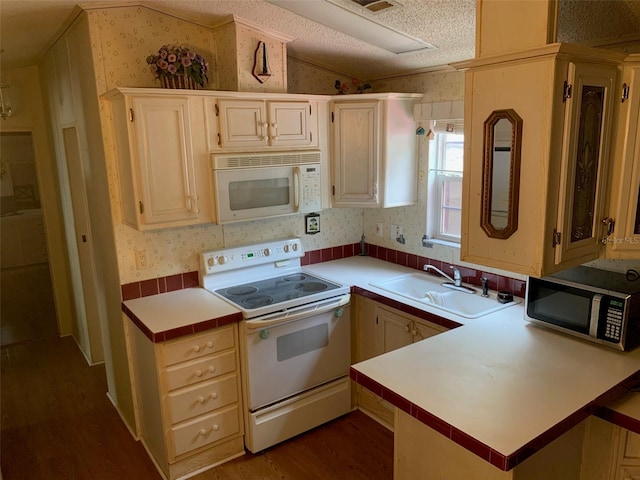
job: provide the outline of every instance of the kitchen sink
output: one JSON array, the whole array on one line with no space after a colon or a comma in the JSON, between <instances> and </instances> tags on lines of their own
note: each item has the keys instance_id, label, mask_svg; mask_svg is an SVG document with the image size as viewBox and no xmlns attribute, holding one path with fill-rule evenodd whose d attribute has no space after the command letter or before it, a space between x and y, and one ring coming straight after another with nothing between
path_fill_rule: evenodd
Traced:
<instances>
[{"instance_id":1,"label":"kitchen sink","mask_svg":"<svg viewBox=\"0 0 640 480\"><path fill-rule=\"evenodd\" d=\"M369 284L372 286L415 301L421 302L442 310L467 318L477 318L520 303L521 299L515 298L511 303L498 303L496 292L489 291L489 297L482 297L480 288L473 294L452 290L440 284L445 280L434 276L418 273L404 275L380 282Z\"/></svg>"}]
</instances>

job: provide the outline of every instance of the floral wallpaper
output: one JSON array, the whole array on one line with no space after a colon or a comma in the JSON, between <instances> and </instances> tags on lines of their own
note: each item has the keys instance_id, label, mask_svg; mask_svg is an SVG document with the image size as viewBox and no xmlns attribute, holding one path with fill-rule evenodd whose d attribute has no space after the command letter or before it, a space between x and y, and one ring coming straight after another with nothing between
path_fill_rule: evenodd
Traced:
<instances>
[{"instance_id":1,"label":"floral wallpaper","mask_svg":"<svg viewBox=\"0 0 640 480\"><path fill-rule=\"evenodd\" d=\"M287 93L287 79L286 44L259 32L241 25L237 25L237 57L238 85L236 89L240 91L283 93ZM255 52L259 41L265 42L267 53L268 62L272 75L265 83L260 83L253 75Z\"/></svg>"},{"instance_id":2,"label":"floral wallpaper","mask_svg":"<svg viewBox=\"0 0 640 480\"><path fill-rule=\"evenodd\" d=\"M350 83L353 79L336 72L312 65L303 61L289 57L288 62L288 93L330 95L334 95L338 93L334 86L337 79L342 83ZM370 93L371 89L366 91Z\"/></svg>"},{"instance_id":3,"label":"floral wallpaper","mask_svg":"<svg viewBox=\"0 0 640 480\"><path fill-rule=\"evenodd\" d=\"M421 243L426 221L426 181L428 141L424 136L417 137L419 156L419 200L416 206L387 209L325 209L320 216L320 234L306 235L304 216L298 215L225 225L206 225L142 232L122 224L119 218L119 198L117 169L110 138L109 112L103 101L101 108L113 211L121 284L199 270L199 252L213 249L292 236L301 236L305 250L315 250L358 242L364 232L369 243L453 263L459 264L459 249L435 244L430 248L423 247ZM290 58L286 62L286 45L278 40L263 37L251 29L245 29L236 37L233 28L219 28L215 31L147 8L137 6L87 10L98 92L105 92L117 87L158 87L144 59L165 43L188 44L208 59L210 68L209 89L238 89L228 84L229 79L249 90L252 77L248 66L253 67L253 57L258 39L265 41L270 55L270 66L276 75L266 82L264 91L334 95L334 81L351 82L349 77ZM425 103L463 99L464 93L464 74L456 71L437 71L387 79L367 80L372 86L371 92L389 91L423 93ZM391 224L403 226L406 243L401 244L388 237ZM222 62L222 51L236 51L241 52L237 73L231 62ZM148 268L136 269L135 253L142 250L146 252ZM376 236L376 223L383 223L383 236Z\"/></svg>"},{"instance_id":4,"label":"floral wallpaper","mask_svg":"<svg viewBox=\"0 0 640 480\"><path fill-rule=\"evenodd\" d=\"M305 215L296 215L223 225L205 225L141 232L123 224L116 224L116 236L118 243L118 259L122 284L180 273L199 270L199 254L204 251L289 237L301 237L304 250L316 250L358 242L362 234L363 213L361 209L326 209L320 213L320 233L310 235L305 233ZM135 256L137 251L145 251L148 267L144 269L136 269Z\"/></svg>"},{"instance_id":5,"label":"floral wallpaper","mask_svg":"<svg viewBox=\"0 0 640 480\"><path fill-rule=\"evenodd\" d=\"M154 79L146 60L148 55L156 53L161 46L167 44L182 44L190 46L207 60L212 73L207 89L218 90L214 49L214 38L211 29L142 7L120 7L86 11L90 20L97 29L94 46L94 52L99 55L99 64L96 69L99 85L106 91L119 87L160 87L159 82Z\"/></svg>"}]
</instances>

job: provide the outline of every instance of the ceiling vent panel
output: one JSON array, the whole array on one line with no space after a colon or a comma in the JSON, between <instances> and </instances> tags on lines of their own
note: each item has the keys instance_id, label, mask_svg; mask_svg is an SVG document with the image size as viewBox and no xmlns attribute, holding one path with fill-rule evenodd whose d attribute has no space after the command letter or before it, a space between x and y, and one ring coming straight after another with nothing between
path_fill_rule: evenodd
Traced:
<instances>
[{"instance_id":1,"label":"ceiling vent panel","mask_svg":"<svg viewBox=\"0 0 640 480\"><path fill-rule=\"evenodd\" d=\"M399 4L401 3L391 0L350 0L354 3L366 9L370 12L376 14L384 12L387 12L403 5Z\"/></svg>"}]
</instances>

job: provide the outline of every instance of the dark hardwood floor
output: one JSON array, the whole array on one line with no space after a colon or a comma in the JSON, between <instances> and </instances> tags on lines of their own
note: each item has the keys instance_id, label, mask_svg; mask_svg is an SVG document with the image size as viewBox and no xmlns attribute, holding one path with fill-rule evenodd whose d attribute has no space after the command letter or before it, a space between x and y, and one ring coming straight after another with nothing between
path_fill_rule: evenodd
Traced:
<instances>
[{"instance_id":1,"label":"dark hardwood floor","mask_svg":"<svg viewBox=\"0 0 640 480\"><path fill-rule=\"evenodd\" d=\"M26 266L10 268L1 268L0 273L0 347L34 339L54 336L57 332L57 325L52 287L48 262Z\"/></svg>"},{"instance_id":2,"label":"dark hardwood floor","mask_svg":"<svg viewBox=\"0 0 640 480\"><path fill-rule=\"evenodd\" d=\"M157 480L161 478L140 442L134 440L107 397L106 375L103 365L89 366L71 337L58 338L48 319L55 317L50 310L47 314L28 314L35 334L32 339L23 333L16 342L0 347L0 462L3 480L55 480L59 479L94 480ZM392 480L393 434L360 412L354 412L256 455L248 454L192 478L199 480ZM3 295L3 324L4 312L18 307L4 305L11 297ZM28 306L31 312L45 312L42 307ZM38 319L44 323L38 327Z\"/></svg>"}]
</instances>

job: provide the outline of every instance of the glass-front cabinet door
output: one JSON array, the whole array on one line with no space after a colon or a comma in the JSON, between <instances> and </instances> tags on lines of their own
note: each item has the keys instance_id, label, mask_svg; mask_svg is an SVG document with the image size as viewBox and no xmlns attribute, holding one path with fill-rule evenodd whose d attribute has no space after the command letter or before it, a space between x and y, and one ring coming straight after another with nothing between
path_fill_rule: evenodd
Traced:
<instances>
[{"instance_id":1,"label":"glass-front cabinet door","mask_svg":"<svg viewBox=\"0 0 640 480\"><path fill-rule=\"evenodd\" d=\"M601 248L603 236L612 233L613 221L605 213L607 172L611 161L609 140L612 120L612 104L617 72L615 67L589 64L578 64L569 62L568 79L564 87L565 115L564 146L563 155L565 159L561 172L558 223L554 233L555 257L556 264L591 255L595 258Z\"/></svg>"},{"instance_id":2,"label":"glass-front cabinet door","mask_svg":"<svg viewBox=\"0 0 640 480\"><path fill-rule=\"evenodd\" d=\"M617 115L614 136L614 161L610 185L612 211L615 213L615 228L612 235L602 239L606 246L606 258L640 259L640 53L628 57L624 64L623 72L616 101Z\"/></svg>"}]
</instances>

